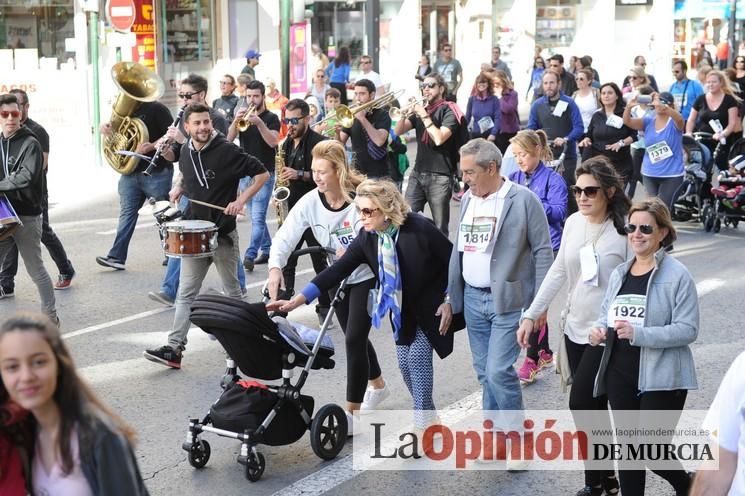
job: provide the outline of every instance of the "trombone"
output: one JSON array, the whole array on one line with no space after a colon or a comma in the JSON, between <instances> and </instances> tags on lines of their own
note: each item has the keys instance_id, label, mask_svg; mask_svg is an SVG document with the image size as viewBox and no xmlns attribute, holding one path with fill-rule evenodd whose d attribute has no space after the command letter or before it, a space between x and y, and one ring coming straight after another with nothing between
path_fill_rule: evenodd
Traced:
<instances>
[{"instance_id":1,"label":"trombone","mask_svg":"<svg viewBox=\"0 0 745 496\"><path fill-rule=\"evenodd\" d=\"M365 111L367 112L372 110L389 106L404 92L402 90L388 92L368 102L349 107L344 105L339 105L325 118L317 123L316 125L324 123L328 120L335 119L345 128L350 128L354 122L354 117L358 112Z\"/></svg>"},{"instance_id":2,"label":"trombone","mask_svg":"<svg viewBox=\"0 0 745 496\"><path fill-rule=\"evenodd\" d=\"M428 101L424 98L417 98L413 97L409 99L409 103L404 107L400 108L394 107L390 108L389 115L392 120L399 120L406 115L411 112L416 105L421 105L425 108L428 104Z\"/></svg>"},{"instance_id":3,"label":"trombone","mask_svg":"<svg viewBox=\"0 0 745 496\"><path fill-rule=\"evenodd\" d=\"M256 105L251 104L247 109L246 113L237 121L237 127L240 132L244 132L252 125L248 117L257 113Z\"/></svg>"}]
</instances>

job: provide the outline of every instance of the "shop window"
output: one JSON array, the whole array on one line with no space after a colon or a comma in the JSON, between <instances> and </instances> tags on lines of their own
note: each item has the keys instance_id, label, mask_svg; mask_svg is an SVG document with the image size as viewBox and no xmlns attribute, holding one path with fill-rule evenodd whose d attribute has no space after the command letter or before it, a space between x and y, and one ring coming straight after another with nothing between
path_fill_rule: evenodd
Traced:
<instances>
[{"instance_id":1,"label":"shop window","mask_svg":"<svg viewBox=\"0 0 745 496\"><path fill-rule=\"evenodd\" d=\"M233 59L239 59L244 58L246 52L251 48L258 49L258 34L257 30L258 14L257 0L229 0L229 7L230 37L230 57Z\"/></svg>"},{"instance_id":2,"label":"shop window","mask_svg":"<svg viewBox=\"0 0 745 496\"><path fill-rule=\"evenodd\" d=\"M60 64L74 61L74 53L66 50L75 44L70 42L74 37L73 15L74 11L73 0L1 0L0 6L0 58L4 69L21 68L35 68L39 66L56 68Z\"/></svg>"},{"instance_id":3,"label":"shop window","mask_svg":"<svg viewBox=\"0 0 745 496\"><path fill-rule=\"evenodd\" d=\"M164 57L164 62L212 61L213 57L212 29L213 21L212 0L162 0L162 20L163 26L161 31L165 33L163 37Z\"/></svg>"},{"instance_id":4,"label":"shop window","mask_svg":"<svg viewBox=\"0 0 745 496\"><path fill-rule=\"evenodd\" d=\"M544 48L551 48L566 47L572 44L576 31L576 23L575 0L538 0L536 8L536 44Z\"/></svg>"},{"instance_id":5,"label":"shop window","mask_svg":"<svg viewBox=\"0 0 745 496\"><path fill-rule=\"evenodd\" d=\"M334 1L316 0L312 6L314 15L311 21L314 40L318 40L323 51L332 59L341 47L348 46L353 61L365 53L365 46L366 28L365 24L366 8L366 3L362 1L350 1L339 3Z\"/></svg>"}]
</instances>

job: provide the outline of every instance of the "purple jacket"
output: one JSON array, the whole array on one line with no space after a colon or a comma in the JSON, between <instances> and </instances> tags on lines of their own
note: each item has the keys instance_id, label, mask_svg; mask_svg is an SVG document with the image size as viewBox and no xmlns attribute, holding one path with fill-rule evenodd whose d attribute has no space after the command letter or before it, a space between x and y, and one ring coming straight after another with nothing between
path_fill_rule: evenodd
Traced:
<instances>
[{"instance_id":1,"label":"purple jacket","mask_svg":"<svg viewBox=\"0 0 745 496\"><path fill-rule=\"evenodd\" d=\"M500 100L500 108L502 116L500 126L500 133L517 133L520 128L520 119L518 113L518 93L514 90L510 90L503 94Z\"/></svg>"},{"instance_id":2,"label":"purple jacket","mask_svg":"<svg viewBox=\"0 0 745 496\"><path fill-rule=\"evenodd\" d=\"M483 99L475 95L468 98L467 108L465 116L467 125L473 117L473 128L471 132L471 137L477 137L482 135L478 123L479 120L487 116L492 118L494 125L488 132L492 135L496 136L501 128L500 122L501 120L500 103L499 99L493 95L488 95Z\"/></svg>"},{"instance_id":3,"label":"purple jacket","mask_svg":"<svg viewBox=\"0 0 745 496\"><path fill-rule=\"evenodd\" d=\"M518 170L512 173L509 178L513 182L527 187L538 196L543 206L548 222L553 252L558 252L562 236L564 223L567 213L568 190L565 180L558 174L540 162L537 167L529 177L522 171Z\"/></svg>"}]
</instances>

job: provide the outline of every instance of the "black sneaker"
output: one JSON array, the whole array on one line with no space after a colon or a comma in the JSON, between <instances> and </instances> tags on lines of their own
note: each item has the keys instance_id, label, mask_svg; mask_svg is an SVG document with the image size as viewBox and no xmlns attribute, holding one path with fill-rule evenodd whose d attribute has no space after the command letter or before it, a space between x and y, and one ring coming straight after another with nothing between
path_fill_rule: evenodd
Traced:
<instances>
[{"instance_id":1,"label":"black sneaker","mask_svg":"<svg viewBox=\"0 0 745 496\"><path fill-rule=\"evenodd\" d=\"M253 272L255 263L254 260L248 257L245 257L243 261L243 265L245 270L249 272Z\"/></svg>"},{"instance_id":2,"label":"black sneaker","mask_svg":"<svg viewBox=\"0 0 745 496\"><path fill-rule=\"evenodd\" d=\"M253 261L255 265L258 265L267 264L269 259L269 255L263 253Z\"/></svg>"},{"instance_id":3,"label":"black sneaker","mask_svg":"<svg viewBox=\"0 0 745 496\"><path fill-rule=\"evenodd\" d=\"M98 256L100 257L96 257L96 262L100 265L106 267L112 268L118 270L124 270L125 266L124 262L108 256L102 257Z\"/></svg>"},{"instance_id":4,"label":"black sneaker","mask_svg":"<svg viewBox=\"0 0 745 496\"><path fill-rule=\"evenodd\" d=\"M172 368L179 369L181 368L182 353L166 345L156 349L146 350L143 354L145 358L153 362L162 364Z\"/></svg>"},{"instance_id":5,"label":"black sneaker","mask_svg":"<svg viewBox=\"0 0 745 496\"><path fill-rule=\"evenodd\" d=\"M0 300L14 297L14 288L4 287L0 286Z\"/></svg>"}]
</instances>

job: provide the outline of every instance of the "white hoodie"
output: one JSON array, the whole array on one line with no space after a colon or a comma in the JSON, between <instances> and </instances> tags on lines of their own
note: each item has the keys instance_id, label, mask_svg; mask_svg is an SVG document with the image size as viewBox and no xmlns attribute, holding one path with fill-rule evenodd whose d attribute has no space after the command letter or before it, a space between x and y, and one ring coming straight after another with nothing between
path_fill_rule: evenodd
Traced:
<instances>
[{"instance_id":1,"label":"white hoodie","mask_svg":"<svg viewBox=\"0 0 745 496\"><path fill-rule=\"evenodd\" d=\"M353 203L338 211L331 210L321 201L321 193L315 189L305 194L293 207L284 222L273 238L268 263L269 269L276 268L283 268L286 264L289 257L297 245L306 229L310 228L320 245L335 251L339 248L347 248L362 227L359 215ZM373 273L367 265L361 265L348 277L348 284L356 284L374 277Z\"/></svg>"}]
</instances>

